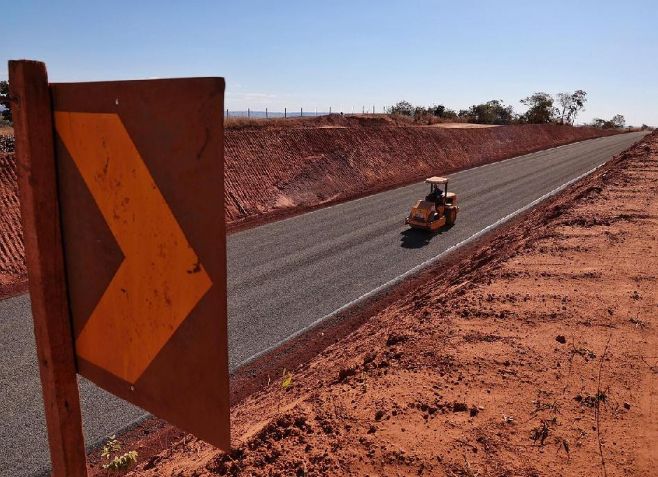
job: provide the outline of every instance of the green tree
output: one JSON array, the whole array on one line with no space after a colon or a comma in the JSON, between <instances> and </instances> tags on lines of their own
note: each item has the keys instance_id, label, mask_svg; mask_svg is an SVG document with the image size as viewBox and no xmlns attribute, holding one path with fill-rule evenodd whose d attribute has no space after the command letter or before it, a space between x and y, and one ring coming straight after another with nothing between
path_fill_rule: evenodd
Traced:
<instances>
[{"instance_id":1,"label":"green tree","mask_svg":"<svg viewBox=\"0 0 658 477\"><path fill-rule=\"evenodd\" d=\"M580 111L584 110L584 106L587 100L587 93L583 90L577 90L574 92L558 93L558 102L560 105L560 122L563 124L569 124L573 125L577 115Z\"/></svg>"},{"instance_id":2,"label":"green tree","mask_svg":"<svg viewBox=\"0 0 658 477\"><path fill-rule=\"evenodd\" d=\"M408 116L414 116L415 109L413 105L407 101L403 100L393 106L388 109L389 114L394 114Z\"/></svg>"},{"instance_id":3,"label":"green tree","mask_svg":"<svg viewBox=\"0 0 658 477\"><path fill-rule=\"evenodd\" d=\"M443 105L433 105L428 108L429 113L436 117L447 119L453 119L457 118L457 114L454 110L447 108Z\"/></svg>"},{"instance_id":4,"label":"green tree","mask_svg":"<svg viewBox=\"0 0 658 477\"><path fill-rule=\"evenodd\" d=\"M472 119L470 108L469 110L464 109L460 109L458 113L458 117L461 119L467 120L468 122L472 122L473 117Z\"/></svg>"},{"instance_id":5,"label":"green tree","mask_svg":"<svg viewBox=\"0 0 658 477\"><path fill-rule=\"evenodd\" d=\"M413 111L413 115L415 120L418 121L429 115L429 114L428 110L424 107L420 106L416 106Z\"/></svg>"},{"instance_id":6,"label":"green tree","mask_svg":"<svg viewBox=\"0 0 658 477\"><path fill-rule=\"evenodd\" d=\"M620 114L616 114L611 120L611 122L614 128L622 128L624 127L626 122L624 116Z\"/></svg>"},{"instance_id":7,"label":"green tree","mask_svg":"<svg viewBox=\"0 0 658 477\"><path fill-rule=\"evenodd\" d=\"M592 126L605 129L622 128L625 126L625 119L623 115L619 114L613 116L610 120L606 120L599 118L595 118L592 122Z\"/></svg>"},{"instance_id":8,"label":"green tree","mask_svg":"<svg viewBox=\"0 0 658 477\"><path fill-rule=\"evenodd\" d=\"M534 124L543 124L555 122L559 112L555 106L554 108L554 99L550 94L542 92L538 92L519 101L529 108L520 118L523 122Z\"/></svg>"},{"instance_id":9,"label":"green tree","mask_svg":"<svg viewBox=\"0 0 658 477\"><path fill-rule=\"evenodd\" d=\"M471 106L467 115L471 123L472 122L482 124L494 124L498 125L511 124L514 114L512 106L505 106L501 100L492 100L485 103Z\"/></svg>"},{"instance_id":10,"label":"green tree","mask_svg":"<svg viewBox=\"0 0 658 477\"><path fill-rule=\"evenodd\" d=\"M5 120L11 122L12 118L9 100L9 85L7 81L0 81L0 106L3 106L4 108L0 113L0 117Z\"/></svg>"}]
</instances>

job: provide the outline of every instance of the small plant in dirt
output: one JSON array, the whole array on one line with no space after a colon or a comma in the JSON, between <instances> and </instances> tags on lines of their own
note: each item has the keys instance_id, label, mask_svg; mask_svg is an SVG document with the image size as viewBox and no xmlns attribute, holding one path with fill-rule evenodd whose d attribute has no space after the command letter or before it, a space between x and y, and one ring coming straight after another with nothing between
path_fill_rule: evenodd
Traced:
<instances>
[{"instance_id":1,"label":"small plant in dirt","mask_svg":"<svg viewBox=\"0 0 658 477\"><path fill-rule=\"evenodd\" d=\"M122 471L126 470L136 463L138 454L134 449L121 454L122 447L115 435L111 435L102 449L101 456L105 463L101 465L104 470L113 471Z\"/></svg>"},{"instance_id":2,"label":"small plant in dirt","mask_svg":"<svg viewBox=\"0 0 658 477\"><path fill-rule=\"evenodd\" d=\"M567 455L567 458L570 459L570 447L569 443L567 439L561 438L562 439L558 439L558 451L563 448Z\"/></svg>"},{"instance_id":3,"label":"small plant in dirt","mask_svg":"<svg viewBox=\"0 0 658 477\"><path fill-rule=\"evenodd\" d=\"M551 427L557 424L557 418L554 417L550 419L542 419L539 425L532 429L530 435L531 439L535 442L539 441L539 445L543 446L545 441L548 437L550 433Z\"/></svg>"},{"instance_id":4,"label":"small plant in dirt","mask_svg":"<svg viewBox=\"0 0 658 477\"><path fill-rule=\"evenodd\" d=\"M291 373L285 369L283 371L282 378L281 387L285 390L289 389L292 385L293 384L292 373Z\"/></svg>"},{"instance_id":5,"label":"small plant in dirt","mask_svg":"<svg viewBox=\"0 0 658 477\"><path fill-rule=\"evenodd\" d=\"M634 325L639 328L644 329L648 328L648 324L647 322L640 319L639 318L639 313L635 318L631 318L629 319L630 323Z\"/></svg>"},{"instance_id":6,"label":"small plant in dirt","mask_svg":"<svg viewBox=\"0 0 658 477\"><path fill-rule=\"evenodd\" d=\"M589 349L584 347L580 347L576 348L574 345L571 350L571 356L573 359L573 356L578 355L582 357L587 361L596 359L596 355L593 351Z\"/></svg>"},{"instance_id":7,"label":"small plant in dirt","mask_svg":"<svg viewBox=\"0 0 658 477\"><path fill-rule=\"evenodd\" d=\"M583 396L578 394L574 399L581 404L592 408L596 406L600 403L605 403L607 400L607 395L604 391L600 390L594 395L587 395Z\"/></svg>"},{"instance_id":8,"label":"small plant in dirt","mask_svg":"<svg viewBox=\"0 0 658 477\"><path fill-rule=\"evenodd\" d=\"M533 403L535 407L532 414L536 414L541 411L551 411L559 414L559 405L557 401L551 402L543 402L540 400L534 400Z\"/></svg>"}]
</instances>

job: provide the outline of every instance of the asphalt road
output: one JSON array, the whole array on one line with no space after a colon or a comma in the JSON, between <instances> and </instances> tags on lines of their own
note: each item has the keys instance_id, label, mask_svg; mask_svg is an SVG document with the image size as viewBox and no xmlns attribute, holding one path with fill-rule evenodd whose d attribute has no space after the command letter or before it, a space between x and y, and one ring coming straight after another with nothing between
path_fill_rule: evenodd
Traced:
<instances>
[{"instance_id":1,"label":"asphalt road","mask_svg":"<svg viewBox=\"0 0 658 477\"><path fill-rule=\"evenodd\" d=\"M603 163L641 138L644 133L630 133L563 146L452 174L449 189L457 193L461 210L455 227L434 237L409 232L403 220L413 202L426 194L426 184L415 184L309 213L231 235L228 239L229 343L230 362L233 369L257 354L332 313L339 308L382 286L522 208L576 177ZM37 475L47 471L49 461L28 295L0 301L0 477ZM92 444L143 416L143 411L107 394L82 378L80 384L86 441Z\"/></svg>"}]
</instances>

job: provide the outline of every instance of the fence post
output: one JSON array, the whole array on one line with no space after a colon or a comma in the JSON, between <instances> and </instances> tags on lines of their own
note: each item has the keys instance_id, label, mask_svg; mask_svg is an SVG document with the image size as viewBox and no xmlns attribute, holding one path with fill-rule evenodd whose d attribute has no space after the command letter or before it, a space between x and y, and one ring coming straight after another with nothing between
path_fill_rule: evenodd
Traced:
<instances>
[{"instance_id":1,"label":"fence post","mask_svg":"<svg viewBox=\"0 0 658 477\"><path fill-rule=\"evenodd\" d=\"M300 108L300 117L303 117L303 108Z\"/></svg>"},{"instance_id":2,"label":"fence post","mask_svg":"<svg viewBox=\"0 0 658 477\"><path fill-rule=\"evenodd\" d=\"M248 118L250 118L250 109L249 107L247 113L248 111Z\"/></svg>"},{"instance_id":3,"label":"fence post","mask_svg":"<svg viewBox=\"0 0 658 477\"><path fill-rule=\"evenodd\" d=\"M284 107L284 119L287 118L287 109L288 108Z\"/></svg>"},{"instance_id":4,"label":"fence post","mask_svg":"<svg viewBox=\"0 0 658 477\"><path fill-rule=\"evenodd\" d=\"M268 109L266 106L265 113L266 119L268 119Z\"/></svg>"},{"instance_id":5,"label":"fence post","mask_svg":"<svg viewBox=\"0 0 658 477\"><path fill-rule=\"evenodd\" d=\"M329 114L332 114L332 108L330 105L329 110Z\"/></svg>"},{"instance_id":6,"label":"fence post","mask_svg":"<svg viewBox=\"0 0 658 477\"><path fill-rule=\"evenodd\" d=\"M229 115L229 110L227 107L226 112L226 116L228 119Z\"/></svg>"}]
</instances>

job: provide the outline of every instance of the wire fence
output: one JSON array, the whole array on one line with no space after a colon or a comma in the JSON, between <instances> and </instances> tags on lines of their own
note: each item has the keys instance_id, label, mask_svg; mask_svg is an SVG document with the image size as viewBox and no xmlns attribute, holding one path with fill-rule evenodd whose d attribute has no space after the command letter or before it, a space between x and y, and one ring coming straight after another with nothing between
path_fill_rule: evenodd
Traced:
<instances>
[{"instance_id":1,"label":"wire fence","mask_svg":"<svg viewBox=\"0 0 658 477\"><path fill-rule=\"evenodd\" d=\"M224 112L224 118L276 119L281 118L292 118L322 116L332 114L352 114L356 115L377 114L385 114L388 108L384 107L378 108L374 105L369 107L363 106L358 109L351 107L348 111L341 108L336 109L330 106L328 110L308 109L301 108L296 109L284 107L282 111L270 111L268 107L263 110L254 110L249 108L246 110L230 110L228 107Z\"/></svg>"}]
</instances>

